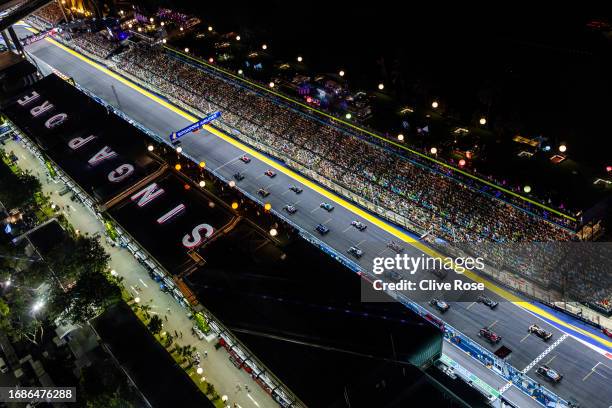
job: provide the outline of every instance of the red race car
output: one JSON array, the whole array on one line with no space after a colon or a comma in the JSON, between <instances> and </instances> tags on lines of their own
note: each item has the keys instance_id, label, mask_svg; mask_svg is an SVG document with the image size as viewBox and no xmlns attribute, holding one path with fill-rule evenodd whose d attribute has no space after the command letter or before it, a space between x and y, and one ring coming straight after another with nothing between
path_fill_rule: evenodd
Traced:
<instances>
[{"instance_id":1,"label":"red race car","mask_svg":"<svg viewBox=\"0 0 612 408\"><path fill-rule=\"evenodd\" d=\"M486 327L481 329L480 330L478 334L479 336L484 338L490 342L492 344L496 344L500 342L502 338L497 334Z\"/></svg>"}]
</instances>

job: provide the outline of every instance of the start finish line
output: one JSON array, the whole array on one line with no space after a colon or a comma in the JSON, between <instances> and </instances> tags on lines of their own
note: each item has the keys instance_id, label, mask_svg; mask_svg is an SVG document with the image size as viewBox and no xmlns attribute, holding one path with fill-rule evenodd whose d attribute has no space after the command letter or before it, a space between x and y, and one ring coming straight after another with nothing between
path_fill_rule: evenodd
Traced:
<instances>
[{"instance_id":1,"label":"start finish line","mask_svg":"<svg viewBox=\"0 0 612 408\"><path fill-rule=\"evenodd\" d=\"M217 111L202 119L178 131L174 132L170 135L170 141L173 142L185 135L201 128L214 120L219 118L221 115L221 111Z\"/></svg>"}]
</instances>

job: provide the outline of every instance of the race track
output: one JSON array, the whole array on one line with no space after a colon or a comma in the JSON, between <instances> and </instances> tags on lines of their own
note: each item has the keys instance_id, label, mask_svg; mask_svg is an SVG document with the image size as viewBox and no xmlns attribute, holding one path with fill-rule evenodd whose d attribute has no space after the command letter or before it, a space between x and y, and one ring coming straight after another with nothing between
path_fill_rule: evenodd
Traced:
<instances>
[{"instance_id":1,"label":"race track","mask_svg":"<svg viewBox=\"0 0 612 408\"><path fill-rule=\"evenodd\" d=\"M287 215L292 221L315 234L314 227L321 222L330 228L330 233L320 237L326 244L345 254L349 247L355 245L364 250L364 256L356 261L366 270L371 270L373 258L377 256L391 256L392 252L385 245L391 240L400 241L391 232L363 218L341 205L335 204L334 211L328 212L318 207L321 202L331 202L330 198L300 183L280 169L272 179L263 174L271 167L269 158L263 161L254 156L249 164L242 163L238 158L244 154L244 148L204 130L181 138L184 151L196 159L206 161L208 169L214 169L228 179L238 171L245 173L245 179L236 183L240 188L255 196L258 189L264 188L271 193L265 200L279 211L286 204L294 205L299 211L293 215ZM133 119L162 137L193 122L173 109L169 109L141 92L69 53L48 41L41 41L28 46L28 52L36 58L43 72L46 64L73 78L80 85L121 110ZM503 338L501 343L512 350L510 361L512 365L522 370L565 333L520 307L489 291L486 295L499 301L499 305L494 311L479 303L455 301L443 316L444 321L468 335L485 347L494 350L487 342L476 335L481 327L490 327ZM578 401L583 407L604 408L612 405L612 360L570 335L542 358L540 364L547 363L565 376L560 384L542 383L562 397ZM527 328L535 322L554 334L548 344L533 335L528 335ZM409 255L420 256L420 250L404 242L403 246ZM359 231L349 224L354 220L361 220L367 227L366 231ZM297 195L287 187L298 184L305 190ZM535 367L527 375L537 378ZM437 317L441 315L425 304ZM275 169L282 168L282 164L274 163ZM446 341L444 347L454 347ZM26 33L20 28L19 34Z\"/></svg>"}]
</instances>

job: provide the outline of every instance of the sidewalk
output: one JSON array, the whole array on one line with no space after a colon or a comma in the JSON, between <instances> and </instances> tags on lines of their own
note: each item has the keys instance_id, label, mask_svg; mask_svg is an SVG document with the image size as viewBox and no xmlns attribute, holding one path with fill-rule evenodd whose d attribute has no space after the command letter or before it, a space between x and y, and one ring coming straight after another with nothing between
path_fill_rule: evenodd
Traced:
<instances>
[{"instance_id":1,"label":"sidewalk","mask_svg":"<svg viewBox=\"0 0 612 408\"><path fill-rule=\"evenodd\" d=\"M243 408L253 407L257 408L278 407L277 403L243 370L236 369L224 348L214 350L215 338L210 341L200 340L191 333L194 322L188 318L186 310L177 303L171 295L161 291L157 283L150 278L148 272L131 254L128 250L107 245L104 239L100 239L102 244L111 257L110 266L124 279L123 284L135 297L139 297L141 304L151 305L151 314L158 314L164 322L163 330L174 334L175 330L180 335L176 342L181 345L194 345L202 356L201 366L205 380L214 385L219 395L228 397L227 406L232 407L234 403ZM21 144L11 140L6 142L5 151L13 150L19 159L18 166L24 170L28 170L41 181L43 193L51 195L51 200L62 209L61 211L75 228L82 234L92 235L98 233L103 237L105 233L104 226L88 209L78 202L71 202L71 193L61 196L57 193L64 187L62 183L56 184L48 180L46 170L40 162Z\"/></svg>"}]
</instances>

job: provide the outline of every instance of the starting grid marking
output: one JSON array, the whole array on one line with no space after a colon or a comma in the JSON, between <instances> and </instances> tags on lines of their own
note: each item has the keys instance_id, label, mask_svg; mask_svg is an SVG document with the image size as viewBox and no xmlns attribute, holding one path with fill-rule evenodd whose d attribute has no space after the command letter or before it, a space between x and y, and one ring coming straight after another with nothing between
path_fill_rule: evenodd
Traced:
<instances>
[{"instance_id":1,"label":"starting grid marking","mask_svg":"<svg viewBox=\"0 0 612 408\"><path fill-rule=\"evenodd\" d=\"M570 336L566 333L557 340L542 353L537 357L530 363L520 372L523 374L525 374L530 370L537 364L547 355L566 339L566 338Z\"/></svg>"}]
</instances>

